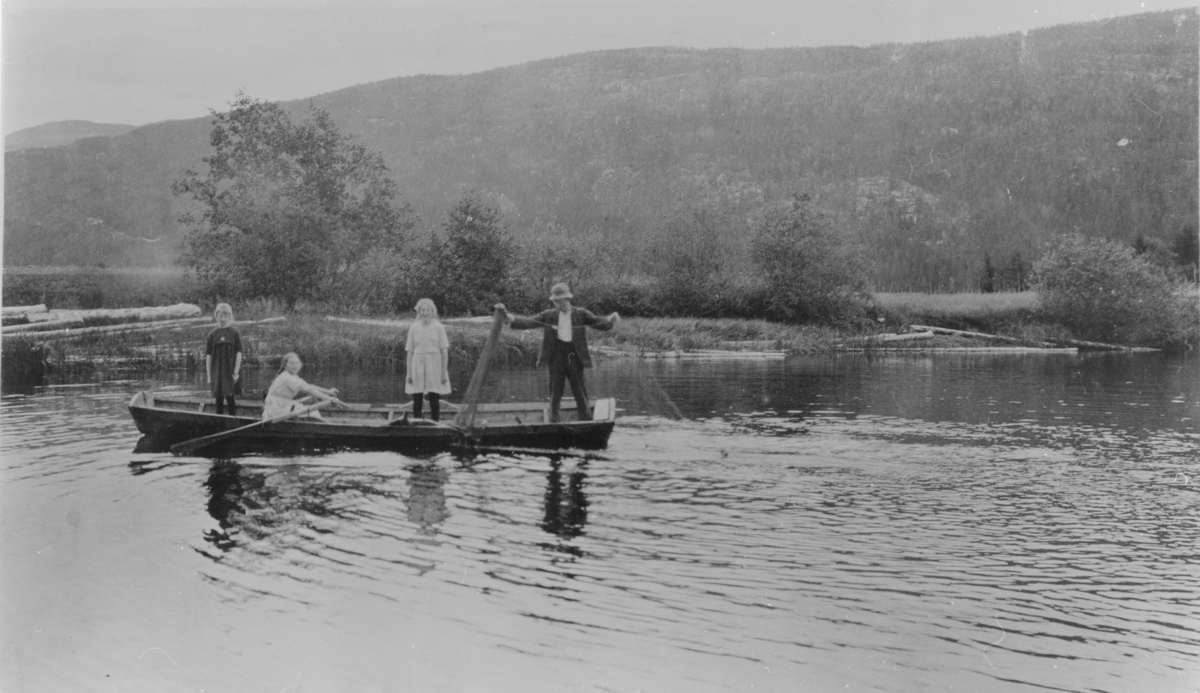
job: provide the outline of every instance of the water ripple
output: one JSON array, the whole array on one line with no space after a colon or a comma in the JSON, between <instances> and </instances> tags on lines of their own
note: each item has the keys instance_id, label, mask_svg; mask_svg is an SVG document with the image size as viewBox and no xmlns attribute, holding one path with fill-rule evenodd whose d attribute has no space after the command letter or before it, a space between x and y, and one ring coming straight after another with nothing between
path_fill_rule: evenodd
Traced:
<instances>
[{"instance_id":1,"label":"water ripple","mask_svg":"<svg viewBox=\"0 0 1200 693\"><path fill-rule=\"evenodd\" d=\"M916 378L915 364L859 364L861 377L732 366L733 376L657 373L662 389L695 417L677 421L637 411L622 419L604 456L500 455L412 457L378 453L216 460L130 452L137 437L123 408L132 384L57 389L1 400L5 576L27 600L4 605L4 632L38 655L46 687L96 687L75 672L114 671L142 681L188 680L200 686L284 690L302 669L310 688L371 689L401 681L412 690L482 690L498 676L532 690L559 690L564 680L581 690L792 690L801 682L815 690L1009 690L1014 687L1072 691L1187 690L1200 654L1200 609L1195 602L1200 439L1184 411L1168 421L1161 407L1194 407L1194 389L1154 407L1126 406L1124 379L1080 416L1072 388L1097 385L1072 373L1052 381L1043 401L1011 387L1014 379L1047 380L1035 360L995 368L994 393L967 379L922 406L955 414L923 417L888 408L885 393L861 389L875 377L885 383ZM49 664L67 635L88 645L79 662ZM241 657L288 666L213 670L202 661L234 662ZM620 371L597 374L597 383L637 393ZM791 400L768 402L781 377L794 377ZM726 407L719 383L754 406ZM309 661L337 662L335 677L309 666ZM464 652L488 674L460 665Z\"/></svg>"}]
</instances>

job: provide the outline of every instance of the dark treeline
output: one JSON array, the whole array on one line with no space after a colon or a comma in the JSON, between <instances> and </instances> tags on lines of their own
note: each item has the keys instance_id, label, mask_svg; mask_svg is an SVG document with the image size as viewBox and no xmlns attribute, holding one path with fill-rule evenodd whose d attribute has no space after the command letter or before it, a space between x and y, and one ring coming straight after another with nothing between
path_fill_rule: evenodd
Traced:
<instances>
[{"instance_id":1,"label":"dark treeline","mask_svg":"<svg viewBox=\"0 0 1200 693\"><path fill-rule=\"evenodd\" d=\"M606 272L617 286L678 272L730 285L757 270L747 218L764 208L805 192L829 215L834 230L860 248L871 287L881 290L987 289L1023 288L1030 268L1053 238L1072 231L1132 244L1139 238L1174 244L1182 229L1197 228L1197 106L1198 20L1194 10L1179 10L1000 36L910 45L757 50L634 49L576 55L460 77L413 76L358 86L283 106L300 115L312 104L328 112L341 130L379 153L415 218L414 237L444 236L444 216L470 191L503 215L512 238L528 262L578 261L580 272ZM5 262L11 264L154 264L177 258L183 232L175 223L190 203L171 194L170 183L207 154L207 119L150 125L119 137L90 139L65 147L6 154Z\"/></svg>"}]
</instances>

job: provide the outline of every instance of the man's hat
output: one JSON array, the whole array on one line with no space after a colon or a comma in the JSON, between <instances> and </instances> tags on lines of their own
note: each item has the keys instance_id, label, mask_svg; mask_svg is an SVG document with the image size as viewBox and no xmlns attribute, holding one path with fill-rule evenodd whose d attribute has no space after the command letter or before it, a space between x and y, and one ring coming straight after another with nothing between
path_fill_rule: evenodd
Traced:
<instances>
[{"instance_id":1,"label":"man's hat","mask_svg":"<svg viewBox=\"0 0 1200 693\"><path fill-rule=\"evenodd\" d=\"M567 283L558 283L551 288L550 300L565 299L569 299L573 298Z\"/></svg>"}]
</instances>

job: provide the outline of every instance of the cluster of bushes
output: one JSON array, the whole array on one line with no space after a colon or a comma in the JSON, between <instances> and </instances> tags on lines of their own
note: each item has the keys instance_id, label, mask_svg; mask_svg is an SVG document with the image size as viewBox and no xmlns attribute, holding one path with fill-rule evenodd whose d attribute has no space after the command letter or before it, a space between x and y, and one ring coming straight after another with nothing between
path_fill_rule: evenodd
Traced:
<instances>
[{"instance_id":1,"label":"cluster of bushes","mask_svg":"<svg viewBox=\"0 0 1200 693\"><path fill-rule=\"evenodd\" d=\"M1143 252L1124 244L1074 233L1063 237L1034 265L1034 289L1039 296L1041 317L1066 327L1079 338L1099 341L1160 346L1189 345L1200 335L1200 302L1192 289L1184 283L1182 274L1174 274Z\"/></svg>"},{"instance_id":2,"label":"cluster of bushes","mask_svg":"<svg viewBox=\"0 0 1200 693\"><path fill-rule=\"evenodd\" d=\"M622 247L573 236L552 224L536 230L531 239L517 244L507 231L501 213L471 193L452 207L439 231L406 252L380 253L328 287L326 303L342 311L376 314L409 311L419 297L431 297L445 315L486 315L495 303L502 302L513 312L530 312L546 308L551 285L567 281L580 302L596 311L648 317L692 317L765 319L790 323L848 324L862 317L870 303L859 253L841 239L822 210L804 195L760 209L748 222L708 217L703 214L680 215Z\"/></svg>"}]
</instances>

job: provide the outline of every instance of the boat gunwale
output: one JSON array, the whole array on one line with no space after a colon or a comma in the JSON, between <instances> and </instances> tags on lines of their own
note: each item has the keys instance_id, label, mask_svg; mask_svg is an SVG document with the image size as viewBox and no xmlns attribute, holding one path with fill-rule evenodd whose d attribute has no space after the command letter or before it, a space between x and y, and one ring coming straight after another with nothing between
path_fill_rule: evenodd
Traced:
<instances>
[{"instance_id":1,"label":"boat gunwale","mask_svg":"<svg viewBox=\"0 0 1200 693\"><path fill-rule=\"evenodd\" d=\"M583 434L615 425L616 412L615 399L605 398L612 401L607 418L595 420L550 422L546 421L484 423L469 429L462 429L447 423L425 422L400 425L401 419L389 419L364 417L339 420L335 417L319 419L299 418L270 424L272 431L267 437L273 437L287 433L302 436L306 434L321 435L383 437L384 430L394 433L406 432L406 436L435 438L453 435L468 438L493 432L518 432L536 435L564 431ZM233 416L207 411L157 406L158 398L150 391L139 391L130 399L129 408L140 432L151 436L151 431L143 430L141 418L147 416L158 418L162 424L175 423L180 426L222 422L225 429L235 424L242 425L262 421L256 416ZM497 403L504 407L501 411L508 414L525 411L540 415L547 409L545 403ZM396 408L386 406L348 410L360 414L387 414L397 412ZM180 397L165 400L193 405L210 403L197 397ZM481 413L494 411L486 408L481 404ZM564 407L563 410L573 411L575 407ZM147 404L148 397L156 404Z\"/></svg>"}]
</instances>

